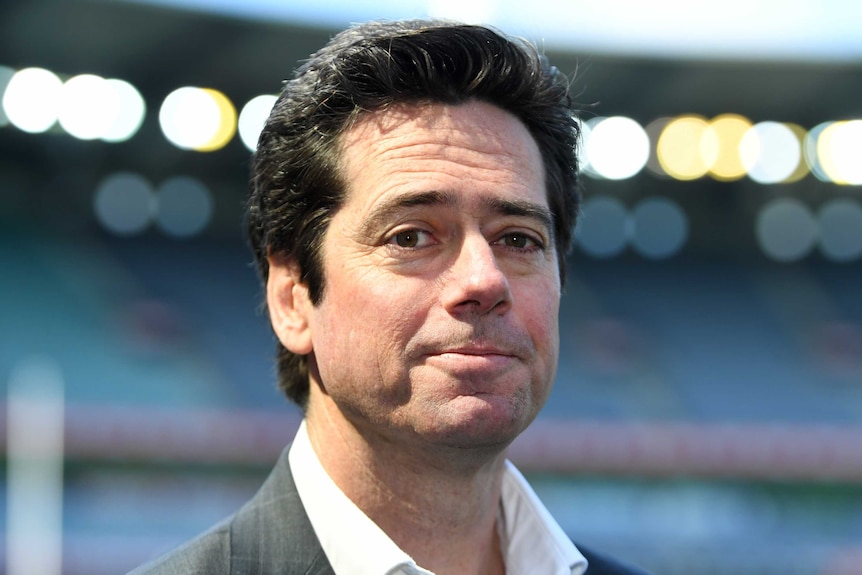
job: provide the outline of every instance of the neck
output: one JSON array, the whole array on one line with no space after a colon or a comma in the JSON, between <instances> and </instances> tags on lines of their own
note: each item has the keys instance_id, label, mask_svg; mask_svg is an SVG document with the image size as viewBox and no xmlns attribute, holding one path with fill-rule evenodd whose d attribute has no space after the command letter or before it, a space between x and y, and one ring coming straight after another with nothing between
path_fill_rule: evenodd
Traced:
<instances>
[{"instance_id":1,"label":"neck","mask_svg":"<svg viewBox=\"0 0 862 575\"><path fill-rule=\"evenodd\" d=\"M439 575L458 574L502 574L504 570L496 524L500 501L502 477L505 455L498 449L492 453L484 449L476 453L460 448L426 448L413 451L373 432L362 430L350 423L326 397L313 399L306 416L309 436L313 447L324 468L341 490L401 548L421 566Z\"/></svg>"}]
</instances>

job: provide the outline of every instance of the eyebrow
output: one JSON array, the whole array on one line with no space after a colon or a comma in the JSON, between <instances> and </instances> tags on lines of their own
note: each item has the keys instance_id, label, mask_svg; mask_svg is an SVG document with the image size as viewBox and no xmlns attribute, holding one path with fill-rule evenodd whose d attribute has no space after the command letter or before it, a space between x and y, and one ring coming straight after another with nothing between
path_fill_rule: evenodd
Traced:
<instances>
[{"instance_id":1,"label":"eyebrow","mask_svg":"<svg viewBox=\"0 0 862 575\"><path fill-rule=\"evenodd\" d=\"M551 240L554 240L554 219L550 209L545 206L524 200L514 200L499 198L489 198L483 202L494 211L501 214L505 215L525 217L533 219L539 222L546 230Z\"/></svg>"},{"instance_id":2,"label":"eyebrow","mask_svg":"<svg viewBox=\"0 0 862 575\"><path fill-rule=\"evenodd\" d=\"M376 207L362 225L362 230L367 233L385 224L400 212L413 207L422 206L440 206L457 208L461 201L460 196L454 193L439 191L426 191L404 194L386 201ZM552 213L546 206L525 200L494 197L482 199L482 207L501 215L526 217L537 221L545 228L552 242L554 238L554 221Z\"/></svg>"}]
</instances>

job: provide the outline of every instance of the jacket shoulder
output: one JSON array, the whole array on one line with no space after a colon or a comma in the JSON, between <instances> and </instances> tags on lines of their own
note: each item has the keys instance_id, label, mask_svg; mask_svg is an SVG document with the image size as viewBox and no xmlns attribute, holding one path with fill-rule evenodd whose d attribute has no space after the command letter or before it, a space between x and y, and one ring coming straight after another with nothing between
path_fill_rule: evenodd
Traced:
<instances>
[{"instance_id":1,"label":"jacket shoulder","mask_svg":"<svg viewBox=\"0 0 862 575\"><path fill-rule=\"evenodd\" d=\"M258 491L236 514L170 553L133 571L128 575L258 575L293 574L316 575L334 575L307 516L294 483L288 460L289 445L283 452L272 472Z\"/></svg>"},{"instance_id":2,"label":"jacket shoulder","mask_svg":"<svg viewBox=\"0 0 862 575\"><path fill-rule=\"evenodd\" d=\"M214 575L227 574L230 567L230 520L226 520L167 554L139 567L132 571L127 575L175 575L179 573L186 575Z\"/></svg>"}]
</instances>

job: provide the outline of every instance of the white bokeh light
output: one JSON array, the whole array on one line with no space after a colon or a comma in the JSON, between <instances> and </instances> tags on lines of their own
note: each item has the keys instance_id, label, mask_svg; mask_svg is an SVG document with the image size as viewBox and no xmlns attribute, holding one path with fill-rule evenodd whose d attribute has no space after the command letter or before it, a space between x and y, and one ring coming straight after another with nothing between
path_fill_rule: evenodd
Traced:
<instances>
[{"instance_id":1,"label":"white bokeh light","mask_svg":"<svg viewBox=\"0 0 862 575\"><path fill-rule=\"evenodd\" d=\"M192 87L182 87L170 93L163 102L159 114L159 121L165 137L173 144L182 149L197 149L205 146L215 137L219 130L221 122L221 113L218 103L203 89Z\"/></svg>"},{"instance_id":2,"label":"white bokeh light","mask_svg":"<svg viewBox=\"0 0 862 575\"><path fill-rule=\"evenodd\" d=\"M86 140L97 139L105 133L113 118L119 112L119 102L116 95L102 77L90 74L85 74L71 77L65 82L61 91L58 117L60 125L67 133L79 139Z\"/></svg>"},{"instance_id":3,"label":"white bokeh light","mask_svg":"<svg viewBox=\"0 0 862 575\"><path fill-rule=\"evenodd\" d=\"M125 141L135 135L143 123L146 111L145 101L137 89L126 81L115 79L106 79L105 88L112 93L118 104L114 115L109 118L100 139L109 142L120 142Z\"/></svg>"},{"instance_id":4,"label":"white bokeh light","mask_svg":"<svg viewBox=\"0 0 862 575\"><path fill-rule=\"evenodd\" d=\"M831 135L831 164L834 168L836 181L851 185L862 185L862 119L838 123Z\"/></svg>"},{"instance_id":5,"label":"white bokeh light","mask_svg":"<svg viewBox=\"0 0 862 575\"><path fill-rule=\"evenodd\" d=\"M795 134L787 125L776 122L761 122L752 126L743 136L740 143L740 153L743 166L751 179L762 184L773 184L785 181L793 175L797 169L802 158L802 153L799 140Z\"/></svg>"},{"instance_id":6,"label":"white bokeh light","mask_svg":"<svg viewBox=\"0 0 862 575\"><path fill-rule=\"evenodd\" d=\"M771 258L781 262L792 262L803 258L808 255L814 246L819 235L818 222L814 217L808 207L798 200L790 198L780 198L772 201L764 207L758 215L756 226L756 234L759 244L765 253Z\"/></svg>"},{"instance_id":7,"label":"white bokeh light","mask_svg":"<svg viewBox=\"0 0 862 575\"><path fill-rule=\"evenodd\" d=\"M650 144L649 139L643 127L631 118L616 116L603 119L593 124L587 145L590 168L602 177L615 180L630 178L638 173L646 164L649 157Z\"/></svg>"},{"instance_id":8,"label":"white bokeh light","mask_svg":"<svg viewBox=\"0 0 862 575\"><path fill-rule=\"evenodd\" d=\"M3 95L2 105L9 122L20 130L30 133L42 133L47 131L56 123L58 115L59 97L63 84L59 77L52 72L41 68L25 68L14 74L10 80Z\"/></svg>"},{"instance_id":9,"label":"white bokeh light","mask_svg":"<svg viewBox=\"0 0 862 575\"><path fill-rule=\"evenodd\" d=\"M277 96L271 95L259 95L248 101L242 109L239 115L238 124L238 130L241 140L248 150L255 152L259 136L271 111L273 106L277 100Z\"/></svg>"}]
</instances>

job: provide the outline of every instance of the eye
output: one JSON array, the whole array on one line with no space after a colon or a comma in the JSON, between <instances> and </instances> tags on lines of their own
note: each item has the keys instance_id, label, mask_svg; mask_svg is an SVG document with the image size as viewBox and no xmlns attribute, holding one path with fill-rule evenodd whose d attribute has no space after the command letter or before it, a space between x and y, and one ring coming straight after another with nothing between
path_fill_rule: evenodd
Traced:
<instances>
[{"instance_id":1,"label":"eye","mask_svg":"<svg viewBox=\"0 0 862 575\"><path fill-rule=\"evenodd\" d=\"M427 244L430 238L430 233L421 230L412 229L401 231L395 234L389 239L388 243L393 244L401 248L414 248L421 247Z\"/></svg>"},{"instance_id":2,"label":"eye","mask_svg":"<svg viewBox=\"0 0 862 575\"><path fill-rule=\"evenodd\" d=\"M511 248L520 250L539 249L543 247L541 243L530 235L522 233L513 232L503 235L498 242L498 243Z\"/></svg>"},{"instance_id":3,"label":"eye","mask_svg":"<svg viewBox=\"0 0 862 575\"><path fill-rule=\"evenodd\" d=\"M532 240L526 236L522 234L507 234L503 239L504 244L510 247L519 248L523 248L527 247Z\"/></svg>"}]
</instances>

